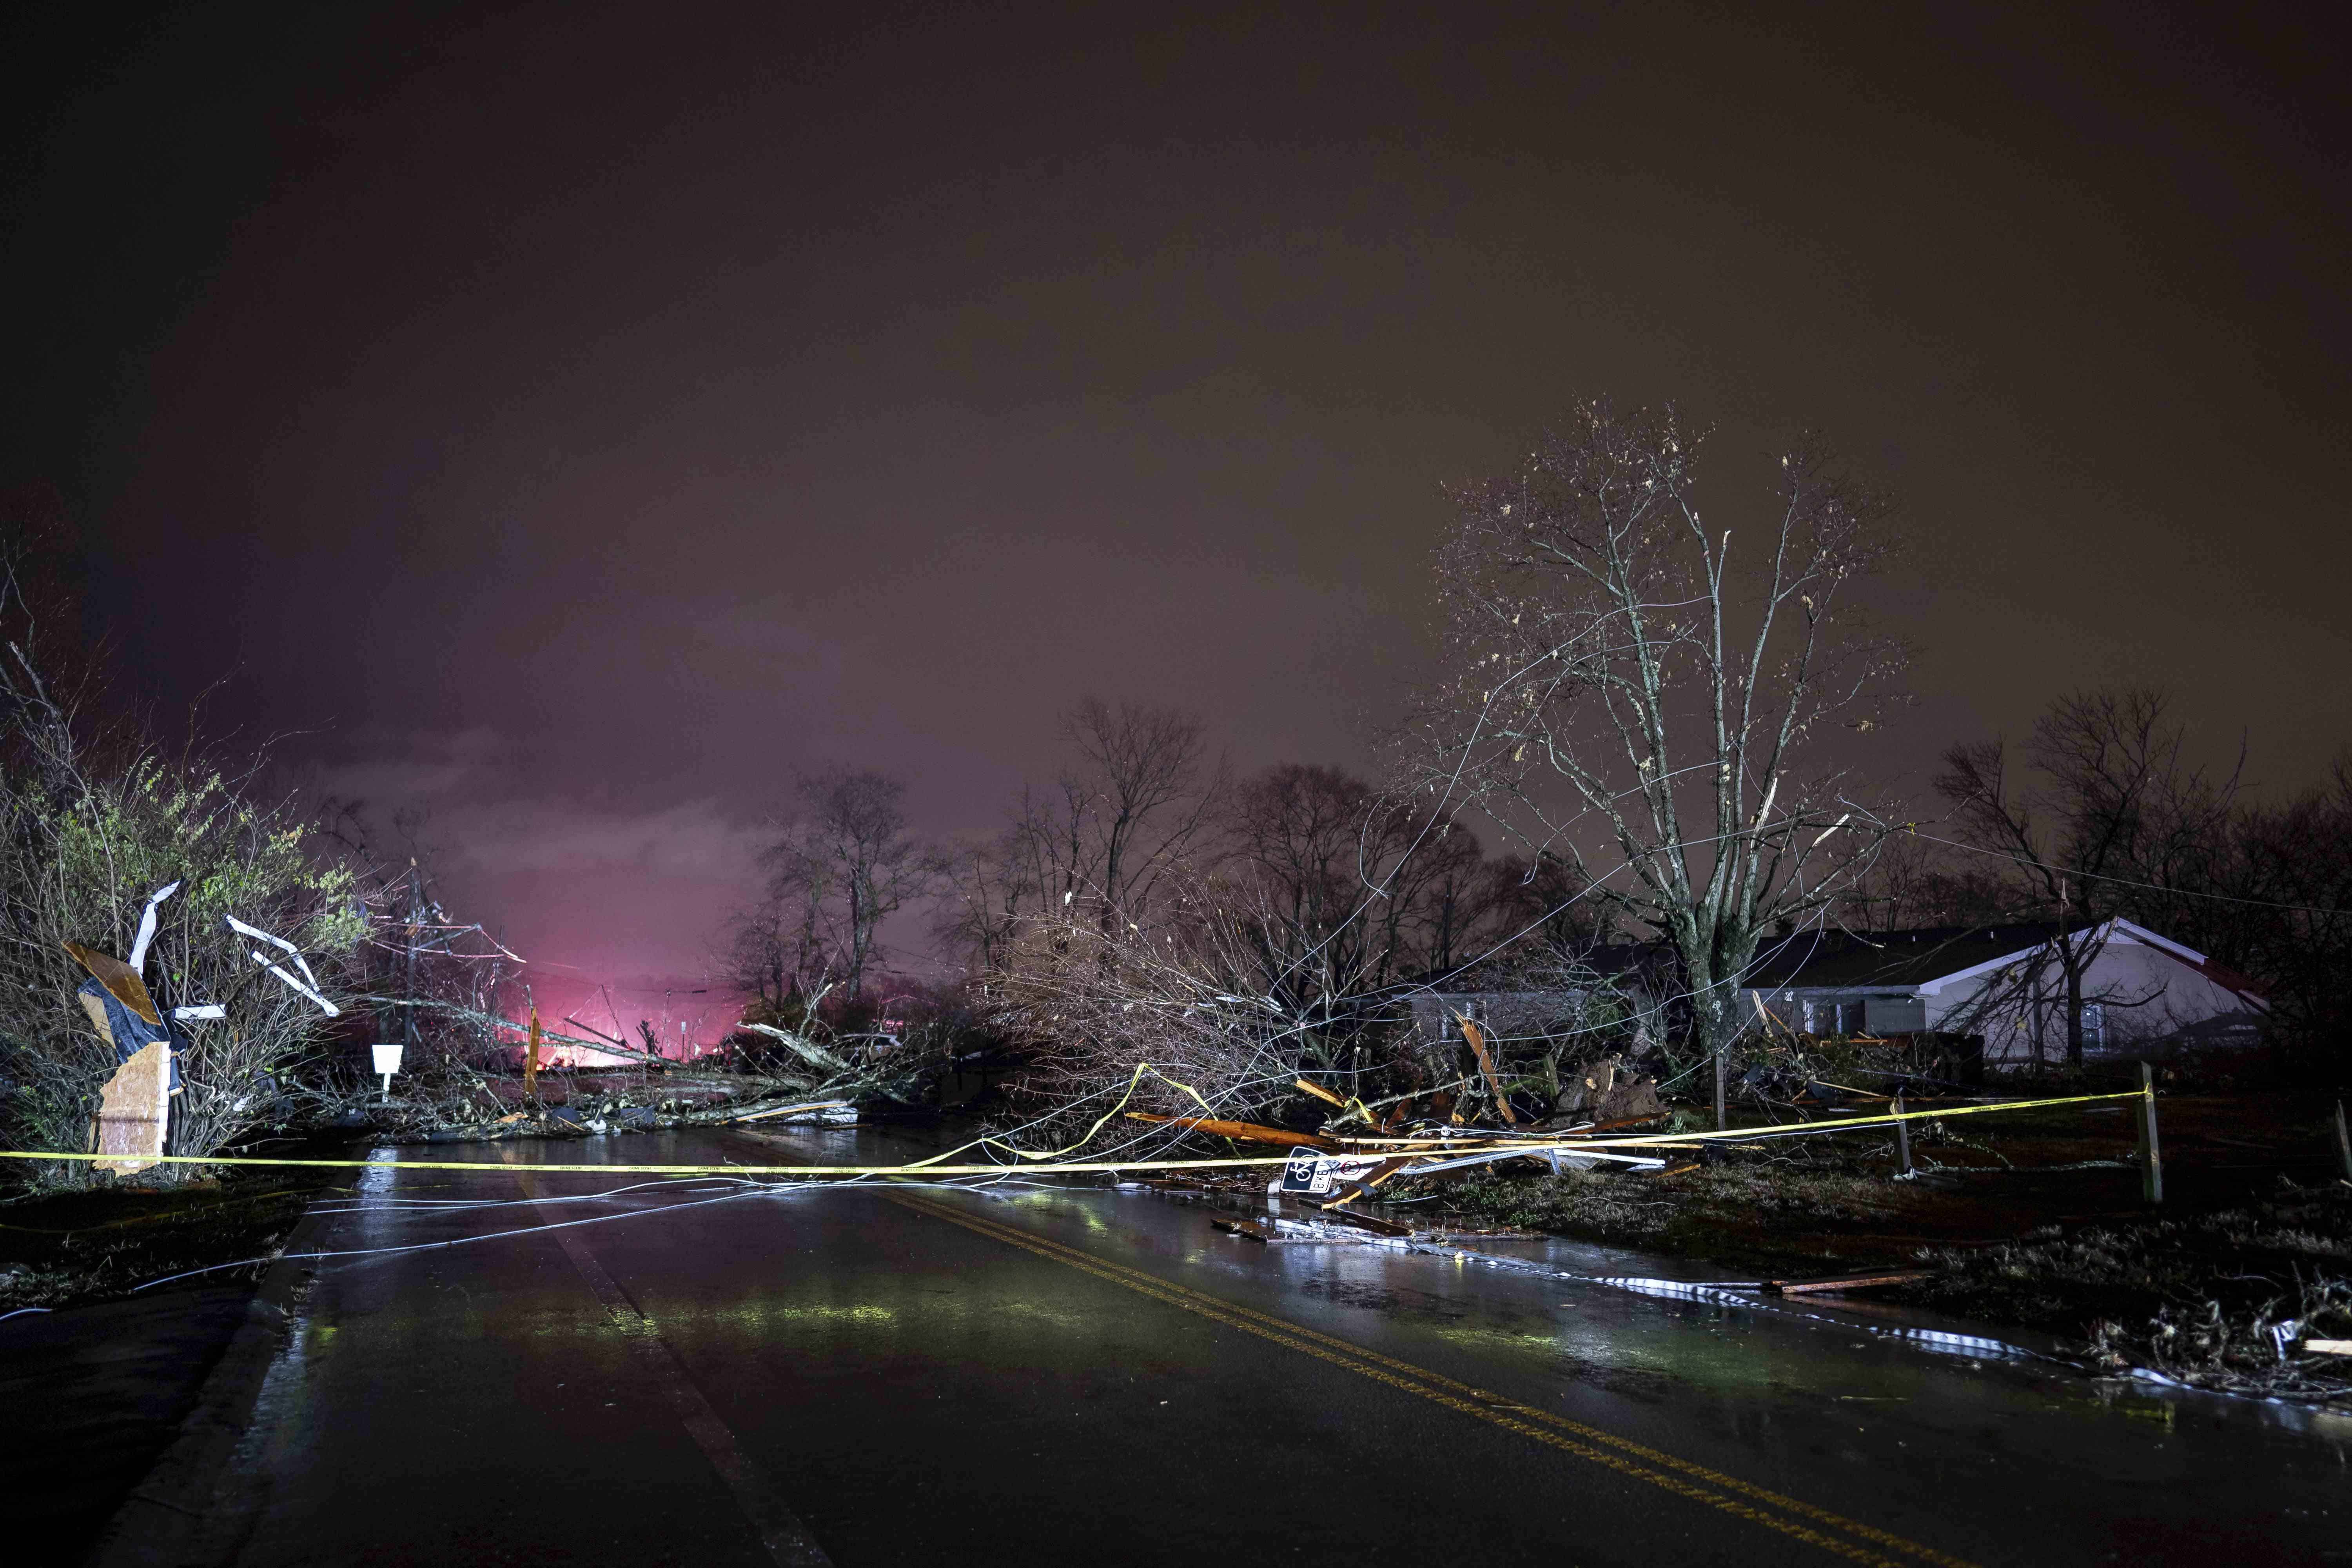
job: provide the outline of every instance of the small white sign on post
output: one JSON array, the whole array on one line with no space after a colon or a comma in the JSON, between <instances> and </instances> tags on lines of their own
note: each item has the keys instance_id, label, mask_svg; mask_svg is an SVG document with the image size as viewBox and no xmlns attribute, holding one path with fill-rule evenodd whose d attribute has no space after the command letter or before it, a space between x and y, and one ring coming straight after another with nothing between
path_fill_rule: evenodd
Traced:
<instances>
[{"instance_id":1,"label":"small white sign on post","mask_svg":"<svg viewBox=\"0 0 2352 1568\"><path fill-rule=\"evenodd\" d=\"M375 1071L383 1078L383 1100L388 1102L391 1079L401 1068L404 1047L403 1044L374 1044L372 1048Z\"/></svg>"}]
</instances>

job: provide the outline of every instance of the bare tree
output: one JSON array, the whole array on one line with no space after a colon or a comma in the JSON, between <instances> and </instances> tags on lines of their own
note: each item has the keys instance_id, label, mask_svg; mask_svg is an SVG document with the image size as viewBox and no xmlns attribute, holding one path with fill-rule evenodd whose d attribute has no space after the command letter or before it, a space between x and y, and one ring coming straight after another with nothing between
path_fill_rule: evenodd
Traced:
<instances>
[{"instance_id":1,"label":"bare tree","mask_svg":"<svg viewBox=\"0 0 2352 1568\"><path fill-rule=\"evenodd\" d=\"M2178 895L2168 901L2175 928L2194 930L2194 944L2269 983L2273 1037L2289 1058L2330 1075L2340 1090L2351 1079L2352 1001L2343 979L2352 969L2352 758L2339 758L2326 784L2281 804L2242 812L2232 837L2231 859L2205 886L2229 897L2202 900Z\"/></svg>"},{"instance_id":2,"label":"bare tree","mask_svg":"<svg viewBox=\"0 0 2352 1568\"><path fill-rule=\"evenodd\" d=\"M2085 979L2105 943L2105 921L2143 909L2155 889L2184 884L2210 847L2228 845L2239 772L2217 779L2184 758L2185 730L2168 719L2167 699L2147 689L2081 692L2063 699L2035 722L2024 756L2038 782L2021 786L2011 780L2006 745L1998 739L1951 747L1933 784L1951 805L1954 822L1971 843L2003 858L2027 907L2053 928L2046 958L2057 981L2046 1005L2028 1009L2037 1064L2050 1023L2063 1030L2065 1061L2074 1068L2083 1064L2085 1006L2111 1001L2085 994Z\"/></svg>"},{"instance_id":3,"label":"bare tree","mask_svg":"<svg viewBox=\"0 0 2352 1568\"><path fill-rule=\"evenodd\" d=\"M933 923L933 934L950 950L964 955L974 973L984 978L1000 973L1008 961L1025 918L1035 915L1043 906L1043 889L1022 828L1016 825L990 839L959 846L944 861L943 898Z\"/></svg>"},{"instance_id":4,"label":"bare tree","mask_svg":"<svg viewBox=\"0 0 2352 1568\"><path fill-rule=\"evenodd\" d=\"M993 973L1010 959L1024 922L1087 922L1106 939L1123 923L1143 930L1170 879L1181 869L1198 870L1215 857L1228 782L1225 764L1210 754L1203 721L1185 709L1087 698L1063 716L1061 729L1072 758L1049 788L1025 787L1004 833L965 847L952 859L949 897L934 930L970 955L981 973ZM1115 961L1121 947L1105 939L1091 949L1106 961Z\"/></svg>"},{"instance_id":5,"label":"bare tree","mask_svg":"<svg viewBox=\"0 0 2352 1568\"><path fill-rule=\"evenodd\" d=\"M1845 796L1843 771L1819 765L1822 740L1841 721L1866 730L1870 701L1900 658L1893 643L1853 631L1848 589L1881 558L1890 511L1806 441L1781 457L1760 543L1736 549L1735 531L1702 518L1696 485L1697 442L1670 410L1624 412L1595 401L1538 441L1514 475L1454 489L1459 520L1438 554L1449 677L1428 707L1420 732L1421 784L1442 808L1464 794L1528 851L1558 857L1601 900L1661 931L1681 955L1699 1036L1715 1058L1720 1121L1724 1052L1743 1026L1736 990L1764 931L1834 900L1880 836L1873 814Z\"/></svg>"},{"instance_id":6,"label":"bare tree","mask_svg":"<svg viewBox=\"0 0 2352 1568\"><path fill-rule=\"evenodd\" d=\"M736 950L757 949L759 965L780 975L788 950L801 984L808 983L812 960L841 976L847 996L859 999L867 971L880 955L878 929L893 913L933 891L944 871L943 857L910 832L903 808L904 782L877 771L839 768L799 780L799 811L762 858L769 875L768 901L751 919L737 921Z\"/></svg>"},{"instance_id":7,"label":"bare tree","mask_svg":"<svg viewBox=\"0 0 2352 1568\"><path fill-rule=\"evenodd\" d=\"M1907 832L1889 837L1864 875L1855 880L1840 904L1843 920L1860 930L1883 931L1935 927L1987 926L2021 920L2021 889L1981 858L1953 851L1934 839Z\"/></svg>"},{"instance_id":8,"label":"bare tree","mask_svg":"<svg viewBox=\"0 0 2352 1568\"><path fill-rule=\"evenodd\" d=\"M790 891L770 885L759 898L729 917L719 958L727 980L771 1010L781 1008L791 994L807 989L804 983L823 967L823 956L807 905L795 900Z\"/></svg>"},{"instance_id":9,"label":"bare tree","mask_svg":"<svg viewBox=\"0 0 2352 1568\"><path fill-rule=\"evenodd\" d=\"M1134 702L1113 704L1090 695L1063 717L1062 734L1076 761L1060 775L1054 796L1025 800L1022 825L1044 893L1067 906L1091 907L1098 924L1143 923L1162 881L1217 826L1217 811L1226 787L1224 764L1210 755L1203 721L1181 708Z\"/></svg>"},{"instance_id":10,"label":"bare tree","mask_svg":"<svg viewBox=\"0 0 2352 1568\"><path fill-rule=\"evenodd\" d=\"M1236 927L1256 961L1244 982L1254 994L1277 998L1289 1013L1328 1031L1361 1001L1384 990L1408 962L1405 900L1377 896L1375 887L1410 844L1370 785L1333 767L1280 763L1249 778L1234 794L1226 816L1231 854L1219 867L1211 892L1232 913L1244 915Z\"/></svg>"},{"instance_id":11,"label":"bare tree","mask_svg":"<svg viewBox=\"0 0 2352 1568\"><path fill-rule=\"evenodd\" d=\"M325 1010L254 963L255 946L228 923L231 917L298 944L315 995L348 1002L352 952L367 931L367 912L352 872L312 855L311 828L295 801L260 786L267 758L195 745L173 753L146 743L131 724L98 725L76 700L89 688L87 654L56 621L71 614L54 535L0 514L0 1138L20 1148L83 1152L104 1086L126 1054L79 1005L87 972L66 949L73 942L121 959L136 951L175 1068L169 1120L170 1152L205 1155L281 1117L286 1075L309 1059L329 1032ZM158 911L150 943L136 935L150 907ZM88 1180L79 1167L45 1179Z\"/></svg>"}]
</instances>

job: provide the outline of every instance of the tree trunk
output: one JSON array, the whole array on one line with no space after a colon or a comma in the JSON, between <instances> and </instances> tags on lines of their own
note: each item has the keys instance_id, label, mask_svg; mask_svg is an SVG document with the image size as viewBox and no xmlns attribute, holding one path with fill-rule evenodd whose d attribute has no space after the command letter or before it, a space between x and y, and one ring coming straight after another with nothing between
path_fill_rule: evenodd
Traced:
<instances>
[{"instance_id":1,"label":"tree trunk","mask_svg":"<svg viewBox=\"0 0 2352 1568\"><path fill-rule=\"evenodd\" d=\"M2071 942L2067 944L2068 961L2065 964L2067 1064L2071 1071L2079 1072L2083 1066L2084 1039L2083 1035L2082 964L2074 961Z\"/></svg>"},{"instance_id":2,"label":"tree trunk","mask_svg":"<svg viewBox=\"0 0 2352 1568\"><path fill-rule=\"evenodd\" d=\"M1691 978L1694 1032L1712 1061L1716 1121L1717 1131L1727 1126L1727 1083L1729 1049L1743 1028L1738 1007L1738 990L1735 982L1710 979L1711 965L1688 963ZM1737 975L1745 966L1744 959L1738 965L1727 967L1727 973Z\"/></svg>"}]
</instances>

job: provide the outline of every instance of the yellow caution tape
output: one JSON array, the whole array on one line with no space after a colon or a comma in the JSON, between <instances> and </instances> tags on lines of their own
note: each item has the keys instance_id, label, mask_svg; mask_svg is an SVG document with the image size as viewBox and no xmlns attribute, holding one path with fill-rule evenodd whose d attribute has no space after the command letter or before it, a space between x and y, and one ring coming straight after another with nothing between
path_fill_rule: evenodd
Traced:
<instances>
[{"instance_id":1,"label":"yellow caution tape","mask_svg":"<svg viewBox=\"0 0 2352 1568\"><path fill-rule=\"evenodd\" d=\"M203 1165L365 1169L513 1171L628 1174L714 1175L872 1176L1004 1175L1021 1173L1087 1173L1285 1165L1291 1156L1090 1161L1025 1166L988 1163L942 1163L957 1149L926 1160L893 1165L836 1165L563 1163L412 1160L297 1159L226 1156L155 1156L154 1163ZM1537 1153L1595 1149L1675 1148L1705 1142L1732 1142L1888 1125L1895 1122L2142 1098L2144 1090L2134 1090L1918 1111L1893 1112L1802 1124L1649 1136L1449 1142L1397 1153ZM0 1151L0 1158L75 1162L122 1159L120 1153ZM1000 1142L984 1138L959 1148Z\"/></svg>"}]
</instances>

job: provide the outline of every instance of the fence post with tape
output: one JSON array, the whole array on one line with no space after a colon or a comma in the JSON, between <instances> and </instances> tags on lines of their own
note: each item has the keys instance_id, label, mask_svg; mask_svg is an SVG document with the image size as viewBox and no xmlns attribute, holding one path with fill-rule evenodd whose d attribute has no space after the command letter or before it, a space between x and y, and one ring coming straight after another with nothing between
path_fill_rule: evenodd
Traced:
<instances>
[{"instance_id":1,"label":"fence post with tape","mask_svg":"<svg viewBox=\"0 0 2352 1568\"><path fill-rule=\"evenodd\" d=\"M2152 1065L2143 1060L2139 1065L2141 1086L2139 1111L2139 1132L2136 1156L2141 1171L2143 1201L2149 1205L2160 1205L2163 1197L2162 1173Z\"/></svg>"}]
</instances>

